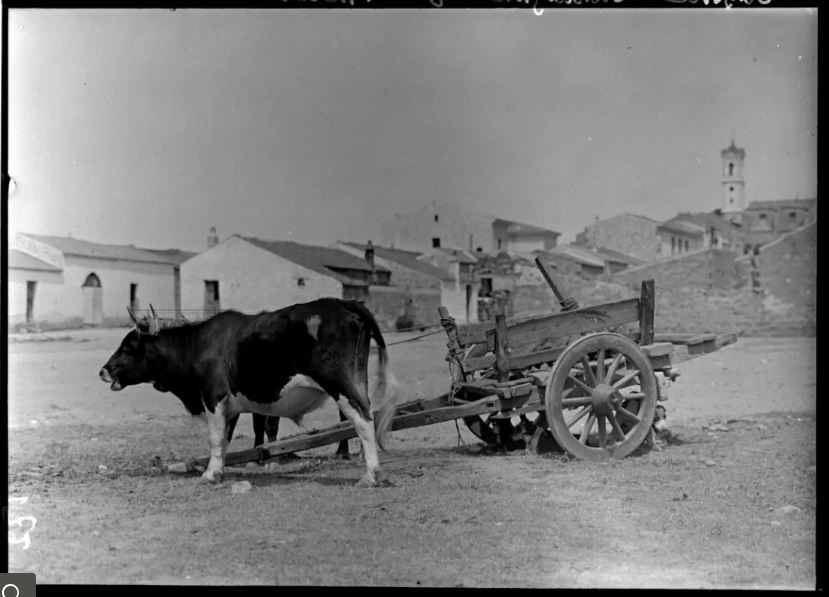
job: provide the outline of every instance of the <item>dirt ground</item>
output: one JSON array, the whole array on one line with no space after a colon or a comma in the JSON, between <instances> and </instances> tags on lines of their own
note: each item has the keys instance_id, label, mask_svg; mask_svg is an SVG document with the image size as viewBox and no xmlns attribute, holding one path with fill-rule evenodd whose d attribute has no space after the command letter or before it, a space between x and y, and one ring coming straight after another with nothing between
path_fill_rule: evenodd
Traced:
<instances>
[{"instance_id":1,"label":"dirt ground","mask_svg":"<svg viewBox=\"0 0 829 597\"><path fill-rule=\"evenodd\" d=\"M740 338L736 344L680 365L681 373L665 404L674 439L661 450L606 463L590 463L554 454L490 453L467 429L452 422L397 432L381 461L393 486L370 489L353 488L363 471L361 462L332 460L334 445L301 453L302 458L267 471L257 465L227 476L217 487L197 483L197 476L165 473L163 464L207 453L206 438L175 397L141 386L114 393L96 375L127 330L87 330L9 339L9 570L36 572L38 583L348 585L503 587L815 588L816 581L815 338ZM436 396L449 388L444 337L439 335L390 347L392 363L407 400ZM307 418L306 428L323 427L339 421L334 403ZM252 447L252 427L246 414L239 424L230 450ZM247 493L233 493L232 486L245 479L253 485ZM285 421L279 435L292 435L297 429ZM406 337L388 333L389 343Z\"/></svg>"}]
</instances>

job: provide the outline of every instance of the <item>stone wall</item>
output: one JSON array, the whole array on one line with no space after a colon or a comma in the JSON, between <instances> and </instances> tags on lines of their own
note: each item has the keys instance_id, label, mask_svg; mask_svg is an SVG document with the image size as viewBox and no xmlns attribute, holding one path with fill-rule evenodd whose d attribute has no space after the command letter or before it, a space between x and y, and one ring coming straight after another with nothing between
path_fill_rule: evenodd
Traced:
<instances>
[{"instance_id":1,"label":"stone wall","mask_svg":"<svg viewBox=\"0 0 829 597\"><path fill-rule=\"evenodd\" d=\"M441 291L437 289L409 289L386 286L371 286L368 298L365 302L366 306L374 315L382 331L396 330L398 326L398 321L410 320L412 325L406 324L402 327L415 327L433 325L439 322L438 308L441 302Z\"/></svg>"}]
</instances>

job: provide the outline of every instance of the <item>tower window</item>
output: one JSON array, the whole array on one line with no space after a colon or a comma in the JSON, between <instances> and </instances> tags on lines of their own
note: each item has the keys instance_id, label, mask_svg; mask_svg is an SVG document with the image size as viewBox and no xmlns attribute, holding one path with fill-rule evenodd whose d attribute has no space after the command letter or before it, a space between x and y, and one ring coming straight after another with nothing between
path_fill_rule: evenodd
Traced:
<instances>
[{"instance_id":1,"label":"tower window","mask_svg":"<svg viewBox=\"0 0 829 597\"><path fill-rule=\"evenodd\" d=\"M732 192L735 190L734 186L729 186L729 191Z\"/></svg>"},{"instance_id":2,"label":"tower window","mask_svg":"<svg viewBox=\"0 0 829 597\"><path fill-rule=\"evenodd\" d=\"M733 176L734 165L733 162L728 164L728 172L729 176Z\"/></svg>"}]
</instances>

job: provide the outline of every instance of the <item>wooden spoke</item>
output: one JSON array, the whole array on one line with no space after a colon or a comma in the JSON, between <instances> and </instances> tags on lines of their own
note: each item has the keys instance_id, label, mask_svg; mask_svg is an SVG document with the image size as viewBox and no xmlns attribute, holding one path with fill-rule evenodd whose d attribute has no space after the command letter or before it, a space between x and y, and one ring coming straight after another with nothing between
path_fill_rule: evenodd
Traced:
<instances>
[{"instance_id":1,"label":"wooden spoke","mask_svg":"<svg viewBox=\"0 0 829 597\"><path fill-rule=\"evenodd\" d=\"M635 414L620 406L617 409L617 414L623 415L626 418L638 424L641 420L639 416Z\"/></svg>"},{"instance_id":2,"label":"wooden spoke","mask_svg":"<svg viewBox=\"0 0 829 597\"><path fill-rule=\"evenodd\" d=\"M607 373L605 377L605 383L611 383L614 375L623 357L623 353L619 352L614 357L608 369Z\"/></svg>"},{"instance_id":3,"label":"wooden spoke","mask_svg":"<svg viewBox=\"0 0 829 597\"><path fill-rule=\"evenodd\" d=\"M588 397L565 398L561 400L562 406L564 408L571 408L579 406L590 405L592 402L592 398L588 396Z\"/></svg>"},{"instance_id":4,"label":"wooden spoke","mask_svg":"<svg viewBox=\"0 0 829 597\"><path fill-rule=\"evenodd\" d=\"M605 363L605 349L601 348L597 353L596 362L596 379L597 381L595 385L600 382L604 379Z\"/></svg>"},{"instance_id":5,"label":"wooden spoke","mask_svg":"<svg viewBox=\"0 0 829 597\"><path fill-rule=\"evenodd\" d=\"M571 374L566 378L569 380L576 386L586 393L587 395L591 394L593 388L589 386L580 380L576 378Z\"/></svg>"},{"instance_id":6,"label":"wooden spoke","mask_svg":"<svg viewBox=\"0 0 829 597\"><path fill-rule=\"evenodd\" d=\"M607 441L606 424L606 420L604 416L598 416L599 445L603 449L607 449Z\"/></svg>"},{"instance_id":7,"label":"wooden spoke","mask_svg":"<svg viewBox=\"0 0 829 597\"><path fill-rule=\"evenodd\" d=\"M623 386L628 382L641 373L638 369L635 369L630 371L621 378L612 384L612 387L618 389Z\"/></svg>"},{"instance_id":8,"label":"wooden spoke","mask_svg":"<svg viewBox=\"0 0 829 597\"><path fill-rule=\"evenodd\" d=\"M608 420L611 422L611 426L617 437L619 442L624 441L626 436L624 432L618 422L614 414L608 414Z\"/></svg>"},{"instance_id":9,"label":"wooden spoke","mask_svg":"<svg viewBox=\"0 0 829 597\"><path fill-rule=\"evenodd\" d=\"M581 359L585 374L585 378L587 382L591 387L595 387L597 384L596 378L591 367L588 357L585 354Z\"/></svg>"},{"instance_id":10,"label":"wooden spoke","mask_svg":"<svg viewBox=\"0 0 829 597\"><path fill-rule=\"evenodd\" d=\"M591 412L589 417L583 428L582 432L578 441L585 446L590 432L596 419L596 416L594 412Z\"/></svg>"},{"instance_id":11,"label":"wooden spoke","mask_svg":"<svg viewBox=\"0 0 829 597\"><path fill-rule=\"evenodd\" d=\"M641 400L645 398L644 394L638 392L627 394L622 394L618 392L614 394L624 400Z\"/></svg>"},{"instance_id":12,"label":"wooden spoke","mask_svg":"<svg viewBox=\"0 0 829 597\"><path fill-rule=\"evenodd\" d=\"M587 414L591 411L590 405L585 405L576 415L572 420L564 422L569 429L571 427L580 420Z\"/></svg>"}]
</instances>

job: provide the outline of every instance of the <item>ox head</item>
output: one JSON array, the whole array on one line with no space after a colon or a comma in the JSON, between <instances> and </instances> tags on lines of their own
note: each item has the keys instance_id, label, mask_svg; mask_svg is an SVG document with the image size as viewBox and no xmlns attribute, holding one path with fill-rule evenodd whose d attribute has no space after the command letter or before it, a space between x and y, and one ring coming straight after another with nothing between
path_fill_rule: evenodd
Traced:
<instances>
[{"instance_id":1,"label":"ox head","mask_svg":"<svg viewBox=\"0 0 829 597\"><path fill-rule=\"evenodd\" d=\"M119 347L99 372L99 377L104 381L111 384L111 389L116 392L127 386L153 381L152 376L152 371L148 354L155 341L160 328L159 319L152 305L150 305L151 317L138 319L132 310L127 306L128 312L135 325L122 341Z\"/></svg>"}]
</instances>

